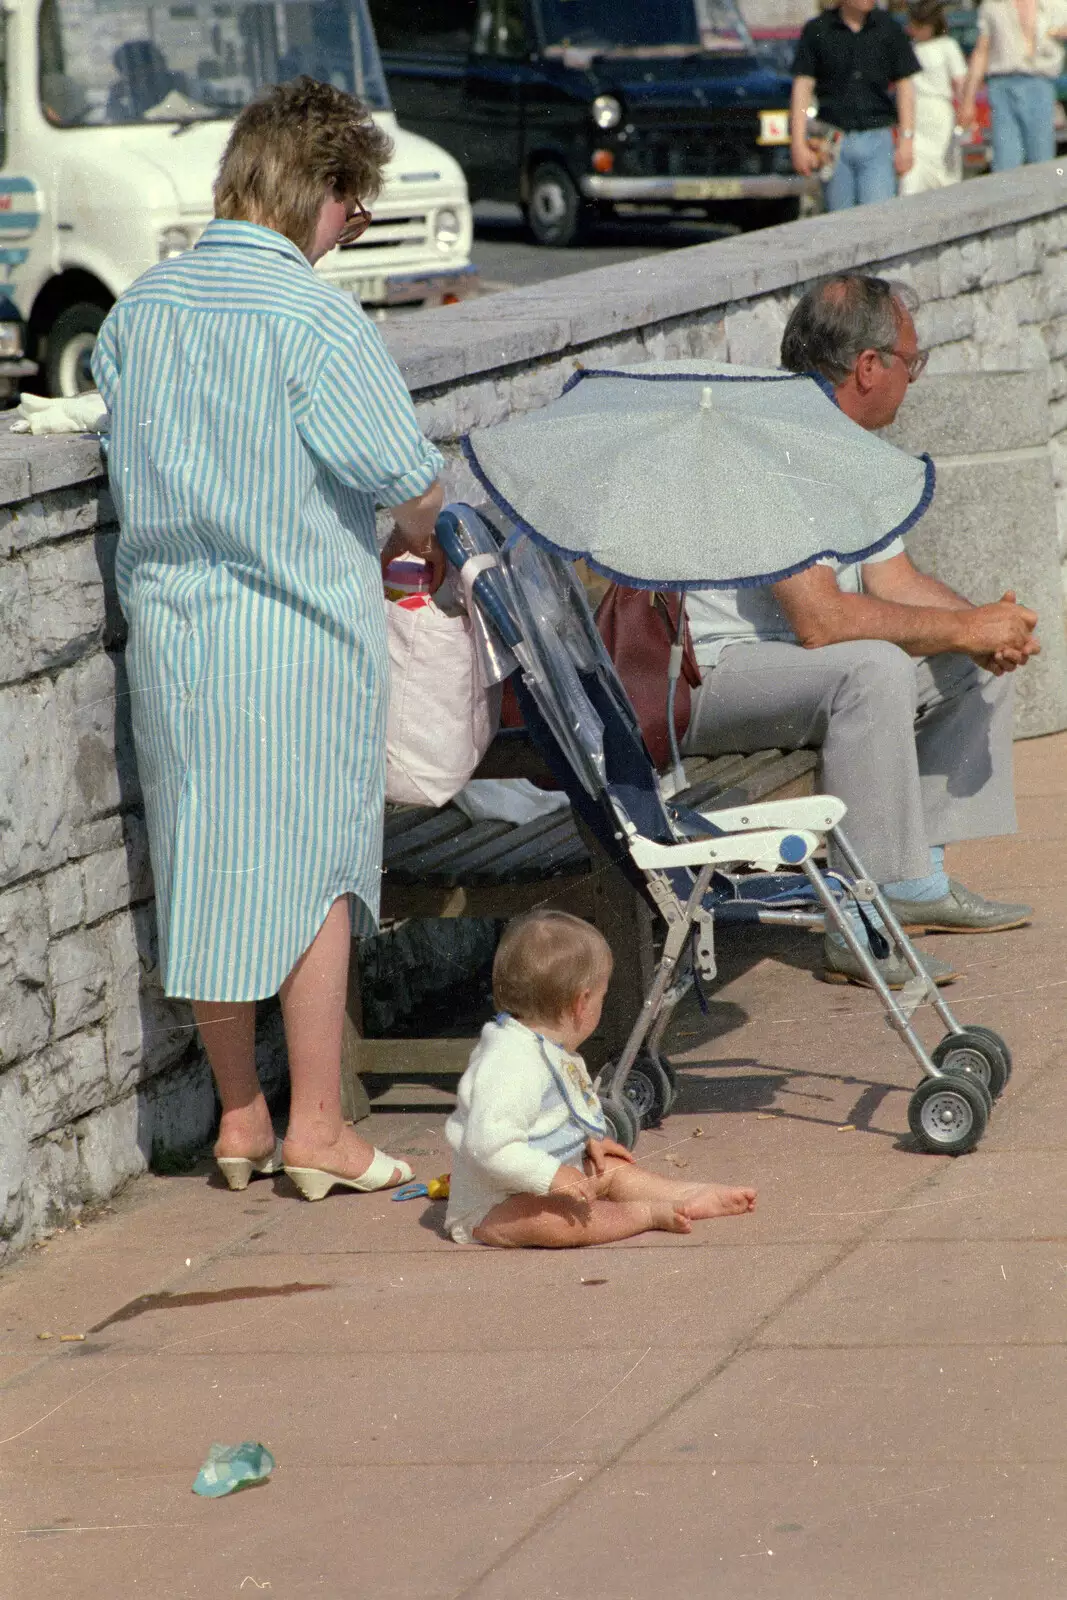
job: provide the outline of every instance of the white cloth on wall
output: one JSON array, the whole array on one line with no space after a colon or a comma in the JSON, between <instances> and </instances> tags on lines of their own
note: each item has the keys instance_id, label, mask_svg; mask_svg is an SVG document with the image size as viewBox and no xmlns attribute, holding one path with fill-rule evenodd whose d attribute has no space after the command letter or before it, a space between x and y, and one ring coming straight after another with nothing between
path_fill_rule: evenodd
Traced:
<instances>
[{"instance_id":1,"label":"white cloth on wall","mask_svg":"<svg viewBox=\"0 0 1067 1600\"><path fill-rule=\"evenodd\" d=\"M9 432L37 435L53 434L104 433L109 432L109 417L106 405L101 396L94 391L68 398L50 398L33 394L23 394Z\"/></svg>"}]
</instances>

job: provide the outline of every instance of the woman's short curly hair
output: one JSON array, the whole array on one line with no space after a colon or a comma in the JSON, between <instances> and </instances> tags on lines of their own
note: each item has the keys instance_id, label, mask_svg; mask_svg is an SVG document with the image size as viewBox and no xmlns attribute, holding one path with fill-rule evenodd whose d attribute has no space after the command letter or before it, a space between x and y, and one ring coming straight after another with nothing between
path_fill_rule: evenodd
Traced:
<instances>
[{"instance_id":1,"label":"woman's short curly hair","mask_svg":"<svg viewBox=\"0 0 1067 1600\"><path fill-rule=\"evenodd\" d=\"M344 200L373 200L381 189L384 167L393 152L392 142L373 121L370 111L358 99L326 83L304 76L270 88L248 104L236 119L221 160L214 187L215 215L222 219L252 221L276 229L304 251L311 245L322 203L332 190Z\"/></svg>"}]
</instances>

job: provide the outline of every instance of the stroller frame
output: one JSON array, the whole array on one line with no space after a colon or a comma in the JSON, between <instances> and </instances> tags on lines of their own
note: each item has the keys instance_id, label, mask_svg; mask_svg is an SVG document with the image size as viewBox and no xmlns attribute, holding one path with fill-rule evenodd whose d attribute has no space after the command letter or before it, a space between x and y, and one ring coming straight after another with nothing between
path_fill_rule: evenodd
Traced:
<instances>
[{"instance_id":1,"label":"stroller frame","mask_svg":"<svg viewBox=\"0 0 1067 1600\"><path fill-rule=\"evenodd\" d=\"M921 1149L956 1154L974 1148L1011 1073L1011 1052L991 1029L959 1024L924 967L903 928L841 829L846 805L834 796L817 795L696 813L668 802L625 693L597 632L581 585L566 560L520 531L504 537L467 505L453 505L438 519L438 536L467 593L469 610L483 622L499 672L516 664L515 687L529 735L560 781L585 829L666 924L663 948L643 1003L619 1057L602 1069L597 1085L607 1119L618 1141L632 1148L639 1127L657 1124L669 1110L678 1087L661 1047L674 1011L691 988L715 978L715 924L750 923L834 930L843 938L924 1078L909 1100L909 1127ZM895 996L844 907L851 899L879 954L895 947L913 975ZM931 1051L921 1041L911 1019L925 1003L948 1030ZM813 857L828 839L852 877L822 870ZM871 911L881 920L887 939L876 931Z\"/></svg>"}]
</instances>

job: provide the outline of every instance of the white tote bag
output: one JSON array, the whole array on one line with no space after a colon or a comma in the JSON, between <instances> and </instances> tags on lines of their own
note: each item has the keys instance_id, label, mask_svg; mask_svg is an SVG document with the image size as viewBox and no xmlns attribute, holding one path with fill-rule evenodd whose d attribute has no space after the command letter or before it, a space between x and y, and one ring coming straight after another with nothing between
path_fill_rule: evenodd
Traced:
<instances>
[{"instance_id":1,"label":"white tote bag","mask_svg":"<svg viewBox=\"0 0 1067 1600\"><path fill-rule=\"evenodd\" d=\"M499 685L484 685L471 625L466 615L451 616L429 600L420 603L386 602L391 684L387 732L387 800L403 803L443 807L464 786L484 756L499 724L501 693Z\"/></svg>"}]
</instances>

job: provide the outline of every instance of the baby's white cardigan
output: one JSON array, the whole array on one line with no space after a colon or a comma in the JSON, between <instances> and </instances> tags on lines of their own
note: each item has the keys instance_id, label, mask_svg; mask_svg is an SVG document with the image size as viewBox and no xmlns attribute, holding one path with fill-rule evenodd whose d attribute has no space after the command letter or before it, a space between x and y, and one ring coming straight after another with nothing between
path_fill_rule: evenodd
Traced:
<instances>
[{"instance_id":1,"label":"baby's white cardigan","mask_svg":"<svg viewBox=\"0 0 1067 1600\"><path fill-rule=\"evenodd\" d=\"M486 1025L458 1087L456 1109L446 1122L445 1133L453 1152L449 1204L445 1227L450 1231L459 1223L469 1231L495 1206L514 1193L547 1194L561 1162L553 1156L530 1145L531 1138L544 1139L572 1119L570 1108L558 1091L537 1035L513 1018ZM546 1039L543 1044L559 1069L577 1066L591 1096L592 1090L583 1062Z\"/></svg>"}]
</instances>

